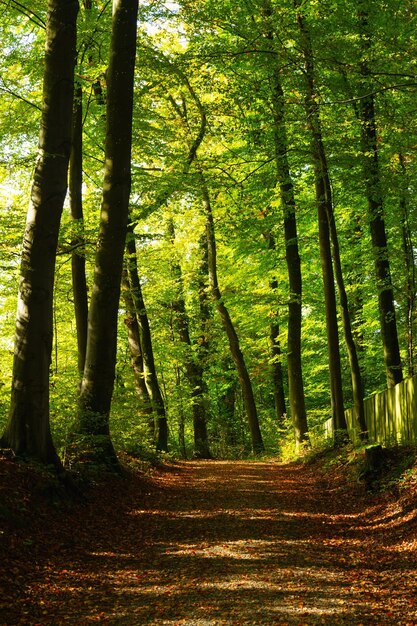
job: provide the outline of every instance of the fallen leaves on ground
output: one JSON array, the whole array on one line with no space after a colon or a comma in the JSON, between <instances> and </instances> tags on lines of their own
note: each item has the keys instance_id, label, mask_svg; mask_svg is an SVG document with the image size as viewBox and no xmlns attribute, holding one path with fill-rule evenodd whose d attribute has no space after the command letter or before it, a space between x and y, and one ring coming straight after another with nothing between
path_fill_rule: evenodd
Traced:
<instances>
[{"instance_id":1,"label":"fallen leaves on ground","mask_svg":"<svg viewBox=\"0 0 417 626\"><path fill-rule=\"evenodd\" d=\"M51 504L37 497L36 477L23 466L5 458L0 459L0 557L0 625L89 624L199 626L223 625L384 624L417 625L417 528L414 493L400 500L392 495L369 495L358 485L349 484L340 472L324 474L317 465L283 464L272 462L219 461L180 462L147 476L131 468L125 478L109 477L89 490L83 502Z\"/></svg>"}]
</instances>

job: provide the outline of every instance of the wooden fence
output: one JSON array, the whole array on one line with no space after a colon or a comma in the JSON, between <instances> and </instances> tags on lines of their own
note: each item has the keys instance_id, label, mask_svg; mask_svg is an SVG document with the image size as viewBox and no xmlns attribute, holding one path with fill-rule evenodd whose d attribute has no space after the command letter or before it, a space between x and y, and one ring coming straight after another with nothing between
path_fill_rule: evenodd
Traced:
<instances>
[{"instance_id":1,"label":"wooden fence","mask_svg":"<svg viewBox=\"0 0 417 626\"><path fill-rule=\"evenodd\" d=\"M412 443L417 444L417 375L407 379L393 387L369 397L364 400L365 418L369 435L369 441L388 445ZM353 442L357 442L359 438L356 423L355 409L351 408L345 411L349 435ZM328 435L332 434L332 419L325 422L325 430Z\"/></svg>"}]
</instances>

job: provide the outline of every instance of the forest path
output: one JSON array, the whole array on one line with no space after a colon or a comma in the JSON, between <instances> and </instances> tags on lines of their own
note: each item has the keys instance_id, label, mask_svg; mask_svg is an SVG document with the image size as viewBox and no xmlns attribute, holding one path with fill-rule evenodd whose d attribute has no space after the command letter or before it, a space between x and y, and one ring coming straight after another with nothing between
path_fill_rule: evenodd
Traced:
<instances>
[{"instance_id":1,"label":"forest path","mask_svg":"<svg viewBox=\"0 0 417 626\"><path fill-rule=\"evenodd\" d=\"M103 623L127 625L190 625L202 626L244 624L274 625L329 624L417 624L417 600L416 526L412 511L407 534L404 513L363 496L352 497L352 492L336 486L311 467L264 462L182 462L148 480L112 481L91 501L60 516L61 521L40 518L32 528L32 538L16 551L15 578L19 582L13 610L2 624L78 624Z\"/></svg>"}]
</instances>

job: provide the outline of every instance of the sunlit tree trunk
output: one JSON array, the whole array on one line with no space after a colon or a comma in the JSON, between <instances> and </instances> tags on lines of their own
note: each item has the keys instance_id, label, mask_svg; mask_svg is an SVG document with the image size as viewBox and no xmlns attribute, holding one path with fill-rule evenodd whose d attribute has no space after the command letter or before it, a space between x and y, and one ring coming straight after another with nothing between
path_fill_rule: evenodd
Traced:
<instances>
[{"instance_id":1,"label":"sunlit tree trunk","mask_svg":"<svg viewBox=\"0 0 417 626\"><path fill-rule=\"evenodd\" d=\"M286 414L286 406L282 367L281 362L281 356L282 354L280 342L280 330L278 312L273 311L269 329L269 335L272 364L272 376L274 403L276 415L279 423L283 425ZM264 237L267 241L269 250L275 250L275 240L271 232L264 232ZM278 281L274 277L270 282L270 288L275 295L278 289Z\"/></svg>"},{"instance_id":2,"label":"sunlit tree trunk","mask_svg":"<svg viewBox=\"0 0 417 626\"><path fill-rule=\"evenodd\" d=\"M168 451L168 428L165 407L157 375L153 350L151 333L139 276L137 262L137 256L134 233L131 225L129 225L126 245L127 259L127 269L131 293L134 304L137 319L139 327L140 343L142 350L143 366L146 385L151 402L152 408L156 416L157 424L157 437L156 446L159 451Z\"/></svg>"},{"instance_id":3,"label":"sunlit tree trunk","mask_svg":"<svg viewBox=\"0 0 417 626\"><path fill-rule=\"evenodd\" d=\"M82 377L85 363L88 321L88 305L87 286L85 268L85 246L82 195L83 172L82 141L83 123L82 90L81 86L77 86L74 99L72 147L70 156L69 187L70 208L75 232L72 241L72 276L74 308L77 336L78 358L78 366L80 377Z\"/></svg>"},{"instance_id":4,"label":"sunlit tree trunk","mask_svg":"<svg viewBox=\"0 0 417 626\"><path fill-rule=\"evenodd\" d=\"M76 51L76 24L78 5L77 0L50 0L48 6L43 91L42 115L38 154L34 174L24 236L21 261L15 341L11 402L8 422L0 442L1 447L11 448L18 455L30 457L47 464L61 466L51 438L49 416L49 371L51 360L53 329L53 291L57 242L63 205L67 190L67 176L71 145L75 55Z\"/></svg>"},{"instance_id":5,"label":"sunlit tree trunk","mask_svg":"<svg viewBox=\"0 0 417 626\"><path fill-rule=\"evenodd\" d=\"M195 104L200 115L200 125L196 137L192 138L185 103L180 108L173 98L169 99L173 108L183 122L190 146L187 157L185 171L188 172L192 164L195 163L199 182L199 188L202 198L206 222L206 232L207 266L208 270L210 291L218 311L229 342L230 351L237 370L250 431L253 451L257 453L263 452L264 448L251 381L240 346L239 340L231 318L222 298L217 277L217 256L214 223L210 195L204 174L197 157L198 150L204 138L207 124L205 110L197 94L184 74L180 72L181 78L185 84L191 97Z\"/></svg>"},{"instance_id":6,"label":"sunlit tree trunk","mask_svg":"<svg viewBox=\"0 0 417 626\"><path fill-rule=\"evenodd\" d=\"M140 331L133 299L128 278L127 271L124 269L122 277L122 292L125 304L126 310L125 324L128 332L128 342L131 358L131 362L134 376L135 388L139 403L138 411L139 415L143 417L147 425L149 436L152 442L154 442L155 436L155 421L152 406L152 402L146 385L145 378L142 350L140 340Z\"/></svg>"},{"instance_id":7,"label":"sunlit tree trunk","mask_svg":"<svg viewBox=\"0 0 417 626\"><path fill-rule=\"evenodd\" d=\"M185 359L185 369L191 392L193 418L194 438L194 457L206 459L211 457L208 441L206 418L205 399L206 386L204 382L203 369L198 352L193 354L188 321L184 300L181 268L178 262L174 259L171 263L171 273L175 281L176 295L172 303L172 307L174 315L174 322L181 342L186 346L187 352ZM168 234L173 245L175 241L175 231L172 219L168 222Z\"/></svg>"},{"instance_id":8,"label":"sunlit tree trunk","mask_svg":"<svg viewBox=\"0 0 417 626\"><path fill-rule=\"evenodd\" d=\"M206 219L206 229L208 260L209 279L212 296L219 314L229 342L230 351L238 373L244 405L251 435L252 447L254 453L261 453L264 448L251 381L240 345L239 339L227 308L224 303L219 286L217 274L217 255L215 233L213 216L209 192L203 175L200 173L201 190L203 199L203 203Z\"/></svg>"},{"instance_id":9,"label":"sunlit tree trunk","mask_svg":"<svg viewBox=\"0 0 417 626\"><path fill-rule=\"evenodd\" d=\"M89 437L93 456L110 466L117 466L117 460L110 437L109 418L115 375L118 310L128 214L131 177L131 158L133 91L138 7L137 0L115 0L113 7L112 34L108 75L107 110L107 127L105 147L105 168L99 237L96 255L94 279L89 315L86 362L80 392L77 431Z\"/></svg>"}]
</instances>

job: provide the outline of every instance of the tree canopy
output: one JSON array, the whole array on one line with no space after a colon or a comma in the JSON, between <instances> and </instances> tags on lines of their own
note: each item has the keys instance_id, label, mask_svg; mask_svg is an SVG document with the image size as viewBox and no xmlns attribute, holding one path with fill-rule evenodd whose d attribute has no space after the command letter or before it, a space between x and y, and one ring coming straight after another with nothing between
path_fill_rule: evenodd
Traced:
<instances>
[{"instance_id":1,"label":"tree canopy","mask_svg":"<svg viewBox=\"0 0 417 626\"><path fill-rule=\"evenodd\" d=\"M343 429L343 409L415 372L416 334L414 239L417 227L415 148L417 144L415 89L417 6L415 2L325 1L249 0L239 3L215 0L148 1L140 4L137 19L130 0L124 0L131 13L117 38L114 27L117 3L83 1L78 14L74 96L67 94L56 110L73 109L72 146L74 150L69 175L71 194L64 204L52 275L54 286L50 325L54 340L47 367L52 437L61 458L92 428L80 426L80 407L85 409L86 371L79 350L88 341L86 369L95 361L96 375L112 402L109 423L94 434L110 435L115 448L137 451L151 445L184 456L237 456L265 450L275 453L295 437L298 447L323 436L324 422L332 416L337 429ZM51 101L45 88L48 60L40 64L54 7L32 0L4 4L0 21L2 59L0 135L0 209L2 289L0 326L1 419L4 430L10 405L16 297L25 249L21 244L37 153L39 129L49 131L44 108ZM102 213L110 183L121 192L125 220L117 213L118 251L100 265L106 216ZM77 258L83 260L90 314L86 340L73 307L81 296L70 268ZM115 52L115 45L127 46L128 25L137 32L136 51L127 53L134 66L131 111L119 93L129 79L119 73L127 66ZM109 183L109 161L120 166L127 136L120 123L131 122L130 166ZM129 234L123 288L133 296L117 300L127 221ZM117 343L110 347L110 334L95 335L97 322L112 324ZM98 284L109 289L101 303L95 297ZM104 353L91 358L94 336ZM352 377L352 349L358 358L357 378ZM107 359L114 351L115 360L103 379ZM105 309L113 297L115 320ZM73 212L77 189L82 212ZM58 8L69 6L68 0L54 0ZM101 405L91 403L90 412L101 413ZM34 363L42 357L35 348Z\"/></svg>"}]
</instances>

